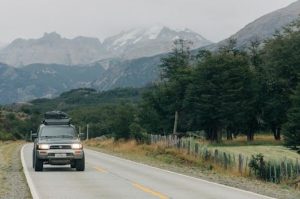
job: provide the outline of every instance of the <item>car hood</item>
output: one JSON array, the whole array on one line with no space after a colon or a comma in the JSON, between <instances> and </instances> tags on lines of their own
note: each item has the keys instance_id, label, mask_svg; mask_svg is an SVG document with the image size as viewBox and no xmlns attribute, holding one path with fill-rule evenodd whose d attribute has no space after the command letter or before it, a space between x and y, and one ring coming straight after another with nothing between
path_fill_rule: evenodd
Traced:
<instances>
[{"instance_id":1,"label":"car hood","mask_svg":"<svg viewBox=\"0 0 300 199\"><path fill-rule=\"evenodd\" d=\"M80 143L80 140L78 139L70 139L54 138L50 138L46 139L39 139L38 142L40 144L69 144Z\"/></svg>"}]
</instances>

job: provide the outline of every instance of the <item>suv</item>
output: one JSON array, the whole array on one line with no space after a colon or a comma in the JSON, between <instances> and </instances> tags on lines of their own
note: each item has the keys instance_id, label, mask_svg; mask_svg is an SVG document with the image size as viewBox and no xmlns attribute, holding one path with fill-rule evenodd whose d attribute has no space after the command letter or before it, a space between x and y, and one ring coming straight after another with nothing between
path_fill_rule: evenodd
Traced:
<instances>
[{"instance_id":1,"label":"suv","mask_svg":"<svg viewBox=\"0 0 300 199\"><path fill-rule=\"evenodd\" d=\"M42 122L38 129L37 134L32 134L32 139L34 140L33 155L33 168L37 171L43 171L43 164L60 165L65 165L70 164L71 168L76 168L77 171L84 171L85 167L85 159L83 147L78 135L74 126L70 124L70 119L67 114L59 111L52 111L45 114L45 118Z\"/></svg>"}]
</instances>

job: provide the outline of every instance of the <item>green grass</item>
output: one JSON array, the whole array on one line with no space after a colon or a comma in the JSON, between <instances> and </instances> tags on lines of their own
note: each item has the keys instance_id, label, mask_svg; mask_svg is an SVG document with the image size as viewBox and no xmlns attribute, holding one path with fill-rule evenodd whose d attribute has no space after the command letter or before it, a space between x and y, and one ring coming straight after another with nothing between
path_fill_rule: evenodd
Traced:
<instances>
[{"instance_id":1,"label":"green grass","mask_svg":"<svg viewBox=\"0 0 300 199\"><path fill-rule=\"evenodd\" d=\"M240 136L233 140L228 140L230 141L225 140L219 144L215 144L205 143L209 149L213 150L217 149L222 152L233 154L237 157L240 154L246 157L251 157L251 155L260 154L258 153L264 154L265 160L276 161L288 160L292 160L295 162L298 158L300 162L300 154L297 153L283 146L283 140L278 141L274 140L273 136L270 134L259 134L255 136L254 141L248 143L246 136Z\"/></svg>"},{"instance_id":2,"label":"green grass","mask_svg":"<svg viewBox=\"0 0 300 199\"><path fill-rule=\"evenodd\" d=\"M266 160L275 161L288 160L292 160L295 162L298 158L300 162L300 155L294 151L288 149L282 146L218 146L220 147L213 146L208 147L213 150L217 149L222 152L230 153L231 154L235 154L236 158L239 154L241 154L246 157L251 157L251 155L259 154L260 153L264 155L265 159Z\"/></svg>"}]
</instances>

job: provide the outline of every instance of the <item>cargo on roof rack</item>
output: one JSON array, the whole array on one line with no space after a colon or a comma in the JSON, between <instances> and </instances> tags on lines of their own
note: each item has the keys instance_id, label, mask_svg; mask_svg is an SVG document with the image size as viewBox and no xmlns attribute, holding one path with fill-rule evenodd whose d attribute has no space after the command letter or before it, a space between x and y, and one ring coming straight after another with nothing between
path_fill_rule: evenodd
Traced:
<instances>
[{"instance_id":1,"label":"cargo on roof rack","mask_svg":"<svg viewBox=\"0 0 300 199\"><path fill-rule=\"evenodd\" d=\"M44 118L47 119L68 119L69 117L67 114L61 111L48 111L50 112L46 112L44 115Z\"/></svg>"},{"instance_id":2,"label":"cargo on roof rack","mask_svg":"<svg viewBox=\"0 0 300 199\"><path fill-rule=\"evenodd\" d=\"M43 124L48 125L70 125L71 121L71 119L67 118L69 119L46 119L42 121Z\"/></svg>"},{"instance_id":3,"label":"cargo on roof rack","mask_svg":"<svg viewBox=\"0 0 300 199\"><path fill-rule=\"evenodd\" d=\"M42 122L43 124L48 125L70 125L71 119L66 113L59 111L49 111L51 112L46 112L44 115L44 120Z\"/></svg>"}]
</instances>

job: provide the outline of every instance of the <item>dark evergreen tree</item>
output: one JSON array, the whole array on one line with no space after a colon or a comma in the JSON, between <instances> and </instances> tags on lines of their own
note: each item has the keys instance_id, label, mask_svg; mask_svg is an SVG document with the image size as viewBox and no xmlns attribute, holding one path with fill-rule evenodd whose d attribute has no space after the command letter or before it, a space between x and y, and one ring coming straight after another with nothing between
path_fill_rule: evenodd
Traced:
<instances>
[{"instance_id":1,"label":"dark evergreen tree","mask_svg":"<svg viewBox=\"0 0 300 199\"><path fill-rule=\"evenodd\" d=\"M235 49L231 41L227 47L225 46L220 49L220 51L214 54L204 53L202 58L195 71L193 76L193 80L189 87L185 101L186 109L190 110L189 113L189 124L192 130L197 130L202 129L206 130L208 139L214 141L220 141L222 135L221 133L223 129L228 130L228 138L231 139L231 134L246 125L248 121L244 119L249 117L249 112L252 106L253 97L251 95L252 89L251 85L252 78L249 66L248 57L246 54Z\"/></svg>"},{"instance_id":2,"label":"dark evergreen tree","mask_svg":"<svg viewBox=\"0 0 300 199\"><path fill-rule=\"evenodd\" d=\"M264 117L266 122L272 131L276 140L280 140L280 133L282 125L286 121L287 117L287 111L290 107L291 103L289 97L299 81L298 75L300 72L300 33L299 29L300 25L300 21L296 21L285 28L283 32L277 33L273 38L266 42L266 44L262 52L263 56L265 70L267 71L266 75L267 79L267 92L266 90L267 97L265 105L265 115Z\"/></svg>"},{"instance_id":3,"label":"dark evergreen tree","mask_svg":"<svg viewBox=\"0 0 300 199\"><path fill-rule=\"evenodd\" d=\"M291 97L292 101L292 105L288 112L287 117L287 121L284 126L284 137L285 145L290 148L294 150L297 150L300 154L300 84L298 84L298 85L293 96Z\"/></svg>"}]
</instances>

